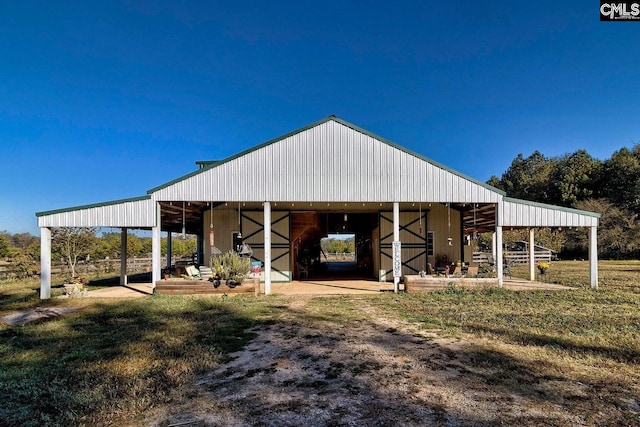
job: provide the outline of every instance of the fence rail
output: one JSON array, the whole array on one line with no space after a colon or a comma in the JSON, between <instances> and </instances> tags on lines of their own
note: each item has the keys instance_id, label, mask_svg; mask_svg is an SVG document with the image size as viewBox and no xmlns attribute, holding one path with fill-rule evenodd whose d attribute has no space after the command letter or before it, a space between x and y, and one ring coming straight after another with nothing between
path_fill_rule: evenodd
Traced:
<instances>
[{"instance_id":1,"label":"fence rail","mask_svg":"<svg viewBox=\"0 0 640 427\"><path fill-rule=\"evenodd\" d=\"M522 264L529 264L529 253L524 251L505 251L503 254L503 258L506 263L517 265ZM473 252L473 262L479 264L484 263L493 262L493 257L491 253L477 252ZM552 251L540 250L542 251L535 251L534 256L535 262L550 262L552 259Z\"/></svg>"},{"instance_id":2,"label":"fence rail","mask_svg":"<svg viewBox=\"0 0 640 427\"><path fill-rule=\"evenodd\" d=\"M120 270L120 259L106 259L102 260L79 261L76 267L76 273L82 276L87 275L96 276L100 276L104 274L119 274ZM40 264L36 263L27 265L15 265L9 262L0 265L0 280L19 278L32 276L40 274ZM152 258L127 258L127 274L146 272L152 271ZM67 264L60 262L52 262L51 273L54 276L62 276L66 275L70 276L71 272ZM173 257L172 263L180 262L183 258ZM166 265L166 257L161 257L161 266Z\"/></svg>"},{"instance_id":3,"label":"fence rail","mask_svg":"<svg viewBox=\"0 0 640 427\"><path fill-rule=\"evenodd\" d=\"M355 253L326 253L326 259L325 257L326 262L355 262Z\"/></svg>"}]
</instances>

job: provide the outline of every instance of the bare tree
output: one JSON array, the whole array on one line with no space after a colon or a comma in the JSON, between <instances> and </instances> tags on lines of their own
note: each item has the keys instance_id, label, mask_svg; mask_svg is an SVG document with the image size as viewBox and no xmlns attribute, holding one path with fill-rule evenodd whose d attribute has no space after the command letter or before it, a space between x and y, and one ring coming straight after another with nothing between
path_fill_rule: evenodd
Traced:
<instances>
[{"instance_id":1,"label":"bare tree","mask_svg":"<svg viewBox=\"0 0 640 427\"><path fill-rule=\"evenodd\" d=\"M71 277L76 277L76 266L79 260L86 258L94 249L96 245L96 229L93 227L74 227L70 228L57 228L52 230L52 252L62 257L67 264L71 272Z\"/></svg>"}]
</instances>

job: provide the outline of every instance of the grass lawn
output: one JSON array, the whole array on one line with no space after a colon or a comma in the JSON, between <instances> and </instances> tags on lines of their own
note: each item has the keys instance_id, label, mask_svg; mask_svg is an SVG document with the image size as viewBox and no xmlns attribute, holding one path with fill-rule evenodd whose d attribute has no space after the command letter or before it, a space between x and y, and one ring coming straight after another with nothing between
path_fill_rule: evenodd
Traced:
<instances>
[{"instance_id":1,"label":"grass lawn","mask_svg":"<svg viewBox=\"0 0 640 427\"><path fill-rule=\"evenodd\" d=\"M502 367L490 378L483 379L492 387L512 389L523 395L539 395L575 406L575 411L593 413L593 424L640 425L640 262L600 262L600 288L592 291L589 287L587 262L553 262L549 274L550 280L576 288L569 291L515 291L493 288L472 289L449 288L435 293L326 297L312 299L313 318L293 317L287 309L288 297L283 296L214 298L156 295L134 300L53 299L41 302L34 291L37 282L0 282L0 316L35 307L74 307L80 310L68 315L14 327L0 322L0 424L28 426L65 425L112 425L135 424L147 410L183 402L195 392L193 379L224 364L229 353L243 347L254 335L249 328L281 322L304 325L316 324L324 318L333 326L373 315L357 310L363 300L388 316L405 320L441 336L470 337L480 344L463 356L471 365ZM571 378L582 390L542 389L538 385ZM514 275L526 276L526 268L514 268Z\"/></svg>"}]
</instances>

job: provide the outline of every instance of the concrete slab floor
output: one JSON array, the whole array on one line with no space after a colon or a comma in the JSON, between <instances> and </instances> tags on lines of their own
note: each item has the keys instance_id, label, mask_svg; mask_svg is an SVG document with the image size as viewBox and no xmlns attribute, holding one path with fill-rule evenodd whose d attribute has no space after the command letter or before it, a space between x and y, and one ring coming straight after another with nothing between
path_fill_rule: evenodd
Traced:
<instances>
[{"instance_id":1,"label":"concrete slab floor","mask_svg":"<svg viewBox=\"0 0 640 427\"><path fill-rule=\"evenodd\" d=\"M393 283L362 280L323 280L319 281L305 280L271 284L271 293L278 295L335 295L358 294L376 294L382 292L394 292ZM85 296L92 298L138 298L153 294L152 283L138 283L125 286L117 286L90 291ZM566 286L531 281L513 278L504 280L504 288L515 290L569 290L574 288ZM432 290L442 289L448 285L444 280L442 284L434 286ZM264 295L264 283L260 283L260 293ZM401 283L399 291L404 291L404 287Z\"/></svg>"}]
</instances>

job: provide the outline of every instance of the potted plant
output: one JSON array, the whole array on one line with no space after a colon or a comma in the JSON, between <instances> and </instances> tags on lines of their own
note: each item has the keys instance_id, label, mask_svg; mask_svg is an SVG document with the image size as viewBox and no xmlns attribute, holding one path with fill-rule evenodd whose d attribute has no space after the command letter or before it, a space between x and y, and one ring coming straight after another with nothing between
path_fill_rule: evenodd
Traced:
<instances>
[{"instance_id":1,"label":"potted plant","mask_svg":"<svg viewBox=\"0 0 640 427\"><path fill-rule=\"evenodd\" d=\"M64 286L66 295L71 296L85 295L87 292L87 286L90 282L86 279L81 277L70 277L65 280Z\"/></svg>"},{"instance_id":2,"label":"potted plant","mask_svg":"<svg viewBox=\"0 0 640 427\"><path fill-rule=\"evenodd\" d=\"M542 275L546 274L547 271L550 266L550 264L546 262L538 262L536 265L536 266L539 270Z\"/></svg>"},{"instance_id":3,"label":"potted plant","mask_svg":"<svg viewBox=\"0 0 640 427\"><path fill-rule=\"evenodd\" d=\"M209 263L213 273L211 280L216 288L224 281L229 288L234 288L242 283L242 282L250 270L251 266L250 258L246 257L242 257L234 251L229 251L226 253L212 256Z\"/></svg>"}]
</instances>

